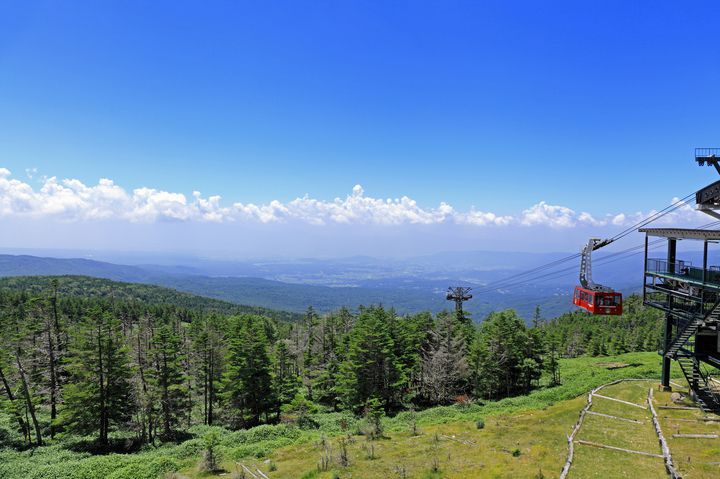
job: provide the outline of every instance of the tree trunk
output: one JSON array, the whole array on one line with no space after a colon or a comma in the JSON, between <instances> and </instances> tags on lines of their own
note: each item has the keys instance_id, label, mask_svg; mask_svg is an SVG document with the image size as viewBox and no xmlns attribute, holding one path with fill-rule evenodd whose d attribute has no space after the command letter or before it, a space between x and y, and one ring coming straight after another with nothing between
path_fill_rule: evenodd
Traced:
<instances>
[{"instance_id":1,"label":"tree trunk","mask_svg":"<svg viewBox=\"0 0 720 479\"><path fill-rule=\"evenodd\" d=\"M149 403L147 382L145 376L145 361L143 357L141 337L142 335L142 328L139 328L137 339L137 360L140 379L144 398L142 403L143 407L142 442L148 441L152 443L152 405Z\"/></svg>"},{"instance_id":2,"label":"tree trunk","mask_svg":"<svg viewBox=\"0 0 720 479\"><path fill-rule=\"evenodd\" d=\"M102 319L98 318L97 338L98 354L99 385L100 399L100 429L99 442L104 445L108 445L107 409L105 385L105 380L103 360L102 333L101 323Z\"/></svg>"},{"instance_id":3,"label":"tree trunk","mask_svg":"<svg viewBox=\"0 0 720 479\"><path fill-rule=\"evenodd\" d=\"M23 387L23 392L28 410L35 430L36 438L36 445L41 446L44 444L40 427L36 414L35 408L30 393L29 387L24 369L20 360L20 353L18 348L15 353L16 364L17 364L20 377Z\"/></svg>"},{"instance_id":4,"label":"tree trunk","mask_svg":"<svg viewBox=\"0 0 720 479\"><path fill-rule=\"evenodd\" d=\"M29 432L27 426L20 413L15 406L15 398L6 377L3 372L1 367L0 369L0 379L5 390L9 401L10 402L15 416L19 426L22 432L24 437L29 439Z\"/></svg>"},{"instance_id":5,"label":"tree trunk","mask_svg":"<svg viewBox=\"0 0 720 479\"><path fill-rule=\"evenodd\" d=\"M164 429L163 433L166 438L170 438L172 436L170 403L169 394L169 388L167 378L168 365L167 364L167 356L165 352L163 352L162 361L163 359L163 373L161 377L162 396L163 424Z\"/></svg>"},{"instance_id":6,"label":"tree trunk","mask_svg":"<svg viewBox=\"0 0 720 479\"><path fill-rule=\"evenodd\" d=\"M53 285L53 296L51 299L54 327L55 340L58 351L64 351L64 345L61 339L61 330L59 321L59 317L57 305L58 296L57 289L57 282L58 281L54 280Z\"/></svg>"},{"instance_id":7,"label":"tree trunk","mask_svg":"<svg viewBox=\"0 0 720 479\"><path fill-rule=\"evenodd\" d=\"M213 422L213 413L214 391L214 354L213 345L211 342L210 347L209 369L208 392L208 407L207 424L212 426Z\"/></svg>"},{"instance_id":8,"label":"tree trunk","mask_svg":"<svg viewBox=\"0 0 720 479\"><path fill-rule=\"evenodd\" d=\"M208 408L209 376L208 378L209 366L208 364L209 360L207 351L207 347L204 351L203 366L203 399L204 401L203 406L204 424L209 426L208 417Z\"/></svg>"},{"instance_id":9,"label":"tree trunk","mask_svg":"<svg viewBox=\"0 0 720 479\"><path fill-rule=\"evenodd\" d=\"M57 416L57 395L58 391L55 346L53 340L53 336L52 325L48 322L46 325L47 345L49 358L50 392L50 404L51 414L50 435L53 440L55 437L55 424Z\"/></svg>"}]
</instances>

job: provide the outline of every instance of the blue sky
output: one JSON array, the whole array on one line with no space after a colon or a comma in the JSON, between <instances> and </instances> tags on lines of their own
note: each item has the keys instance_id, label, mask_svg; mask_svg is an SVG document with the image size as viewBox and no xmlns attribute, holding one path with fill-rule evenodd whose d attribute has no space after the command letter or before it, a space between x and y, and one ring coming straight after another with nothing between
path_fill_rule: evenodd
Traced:
<instances>
[{"instance_id":1,"label":"blue sky","mask_svg":"<svg viewBox=\"0 0 720 479\"><path fill-rule=\"evenodd\" d=\"M462 212L474 210L516 217L541 201L598 217L652 210L715 180L713 172L693 166L692 147L718 145L720 46L711 22L720 12L717 2L435 2L131 2L38 2L0 3L0 166L37 191L43 187L45 177L70 178L91 186L106 177L128 192L141 188L208 197L220 194L223 204L285 204L306 194L322 202L349 196L357 183L373 199L409 197L424 209L436 209L443 202Z\"/></svg>"}]
</instances>

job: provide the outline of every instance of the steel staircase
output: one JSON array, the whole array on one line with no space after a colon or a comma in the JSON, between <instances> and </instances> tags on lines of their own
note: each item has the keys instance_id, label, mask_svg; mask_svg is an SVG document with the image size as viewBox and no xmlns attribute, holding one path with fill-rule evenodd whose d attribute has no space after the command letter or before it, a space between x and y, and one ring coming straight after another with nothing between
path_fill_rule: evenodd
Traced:
<instances>
[{"instance_id":1,"label":"steel staircase","mask_svg":"<svg viewBox=\"0 0 720 479\"><path fill-rule=\"evenodd\" d=\"M702 326L707 323L717 322L720 318L720 301L717 301L711 311L703 317L696 317L687 321L664 353L664 356L670 358L674 358L680 350L697 331Z\"/></svg>"},{"instance_id":2,"label":"steel staircase","mask_svg":"<svg viewBox=\"0 0 720 479\"><path fill-rule=\"evenodd\" d=\"M684 376L690 385L690 389L695 393L695 400L703 411L715 411L720 410L720 393L713 389L707 375L702 372L698 359L694 356L686 355L676 357Z\"/></svg>"}]
</instances>

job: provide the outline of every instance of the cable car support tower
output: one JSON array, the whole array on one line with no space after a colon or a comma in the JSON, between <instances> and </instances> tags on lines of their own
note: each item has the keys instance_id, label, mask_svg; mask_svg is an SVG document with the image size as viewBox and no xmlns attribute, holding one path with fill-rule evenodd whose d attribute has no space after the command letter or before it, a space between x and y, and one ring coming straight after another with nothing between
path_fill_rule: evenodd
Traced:
<instances>
[{"instance_id":1,"label":"cable car support tower","mask_svg":"<svg viewBox=\"0 0 720 479\"><path fill-rule=\"evenodd\" d=\"M471 289L470 287L449 287L447 291L446 299L455 302L455 308L456 316L459 321L463 322L468 321L464 314L463 307L463 303L469 300L473 297L470 293Z\"/></svg>"}]
</instances>

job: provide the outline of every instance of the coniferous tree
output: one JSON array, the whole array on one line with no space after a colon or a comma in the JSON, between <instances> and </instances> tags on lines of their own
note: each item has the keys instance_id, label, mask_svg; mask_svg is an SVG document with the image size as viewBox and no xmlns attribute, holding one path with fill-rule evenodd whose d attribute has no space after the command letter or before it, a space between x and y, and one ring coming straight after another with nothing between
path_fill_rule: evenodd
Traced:
<instances>
[{"instance_id":1,"label":"coniferous tree","mask_svg":"<svg viewBox=\"0 0 720 479\"><path fill-rule=\"evenodd\" d=\"M358 412L372 398L379 399L386 410L390 409L398 403L397 390L397 382L400 376L393 349L394 345L388 327L390 320L388 312L381 307L362 308L350 336L348 353L340 368L338 383L338 394L343 405Z\"/></svg>"},{"instance_id":2,"label":"coniferous tree","mask_svg":"<svg viewBox=\"0 0 720 479\"><path fill-rule=\"evenodd\" d=\"M560 377L558 359L557 343L554 339L550 339L548 345L548 349L547 358L544 362L546 371L550 377L550 386L555 386L560 384Z\"/></svg>"},{"instance_id":3,"label":"coniferous tree","mask_svg":"<svg viewBox=\"0 0 720 479\"><path fill-rule=\"evenodd\" d=\"M132 400L130 379L133 372L129 363L128 352L121 334L119 322L109 313L95 309L77 326L71 349L67 369L70 377L64 391L64 406L59 415L59 421L70 431L83 434L98 433L98 443L106 445L111 427L126 424L131 418L134 407Z\"/></svg>"},{"instance_id":4,"label":"coniferous tree","mask_svg":"<svg viewBox=\"0 0 720 479\"><path fill-rule=\"evenodd\" d=\"M223 347L224 339L223 330L224 326L221 318L216 315L213 315L191 323L193 338L193 356L196 375L196 381L200 384L203 398L202 411L204 424L212 425L214 421L218 387L222 378L223 362Z\"/></svg>"},{"instance_id":5,"label":"coniferous tree","mask_svg":"<svg viewBox=\"0 0 720 479\"><path fill-rule=\"evenodd\" d=\"M511 396L525 391L530 378L540 374L542 364L537 364L537 359L528 355L529 347L529 337L526 326L513 310L507 310L502 312L492 313L481 325L477 339L473 349L472 371L475 394L483 397L496 398Z\"/></svg>"},{"instance_id":6,"label":"coniferous tree","mask_svg":"<svg viewBox=\"0 0 720 479\"><path fill-rule=\"evenodd\" d=\"M155 396L156 391L152 386L152 363L150 355L152 336L151 332L153 320L149 315L144 315L138 320L135 330L130 338L136 374L134 379L137 410L140 439L144 442L155 443L157 425L156 420L156 410L155 406L159 399Z\"/></svg>"},{"instance_id":7,"label":"coniferous tree","mask_svg":"<svg viewBox=\"0 0 720 479\"><path fill-rule=\"evenodd\" d=\"M5 317L3 323L3 345L8 361L8 372L14 376L16 381L16 389L14 393L13 408L19 414L24 416L24 422L26 426L26 441L39 446L44 444L43 429L38 411L42 403L42 384L46 384L43 371L41 348L37 346L42 345L42 320L39 316L38 301L34 298L29 298L24 292L12 299L13 307ZM30 435L34 432L34 441Z\"/></svg>"},{"instance_id":8,"label":"coniferous tree","mask_svg":"<svg viewBox=\"0 0 720 479\"><path fill-rule=\"evenodd\" d=\"M4 389L6 396L6 401L0 401L0 405L14 417L23 436L24 440L28 443L30 442L30 432L22 416L19 402L16 397L13 389L10 384L9 379L6 373L9 369L5 360L4 355L0 355L0 386Z\"/></svg>"},{"instance_id":9,"label":"coniferous tree","mask_svg":"<svg viewBox=\"0 0 720 479\"><path fill-rule=\"evenodd\" d=\"M259 424L262 417L268 422L270 413L276 411L276 400L271 377L272 366L268 351L268 343L262 318L254 315L243 315L231 319L228 335L228 351L226 359L226 370L223 377L222 396L225 408L225 413L231 426L236 427L250 427Z\"/></svg>"},{"instance_id":10,"label":"coniferous tree","mask_svg":"<svg viewBox=\"0 0 720 479\"><path fill-rule=\"evenodd\" d=\"M0 311L0 342L3 346L0 350L0 386L4 391L6 401L0 404L14 417L25 442L29 445L32 441L29 421L25 421L24 414L27 408L16 370L15 359L16 346L22 339L23 335L19 334L24 318L19 316L21 297L3 298L4 307Z\"/></svg>"},{"instance_id":11,"label":"coniferous tree","mask_svg":"<svg viewBox=\"0 0 720 479\"><path fill-rule=\"evenodd\" d=\"M398 392L398 399L404 404L409 403L416 400L422 388L423 362L423 353L428 347L434 322L431 313L421 313L410 316L398 317L391 313L391 320L389 324L390 335L393 340L393 352L398 370L398 380L395 385Z\"/></svg>"},{"instance_id":12,"label":"coniferous tree","mask_svg":"<svg viewBox=\"0 0 720 479\"><path fill-rule=\"evenodd\" d=\"M187 392L187 380L184 368L185 353L181 337L174 324L160 324L154 331L150 353L154 367L149 370L153 385L157 391L156 396L159 400L160 416L162 423L162 433L165 438L173 438L181 422L189 412L189 406Z\"/></svg>"},{"instance_id":13,"label":"coniferous tree","mask_svg":"<svg viewBox=\"0 0 720 479\"><path fill-rule=\"evenodd\" d=\"M279 416L281 405L290 403L294 399L298 392L300 384L299 380L293 369L293 361L289 352L288 340L280 340L276 343L274 355L274 365L273 388L277 397L276 413Z\"/></svg>"},{"instance_id":14,"label":"coniferous tree","mask_svg":"<svg viewBox=\"0 0 720 479\"><path fill-rule=\"evenodd\" d=\"M458 322L454 315L445 314L440 316L436 324L430 332L430 339L424 351L422 365L422 388L423 394L431 404L441 404L448 403L454 397L465 391L465 383L469 373L466 357L466 338L464 337L463 324Z\"/></svg>"}]
</instances>

